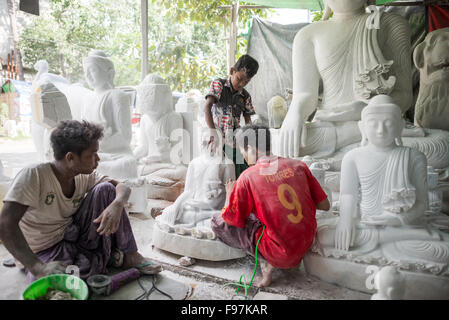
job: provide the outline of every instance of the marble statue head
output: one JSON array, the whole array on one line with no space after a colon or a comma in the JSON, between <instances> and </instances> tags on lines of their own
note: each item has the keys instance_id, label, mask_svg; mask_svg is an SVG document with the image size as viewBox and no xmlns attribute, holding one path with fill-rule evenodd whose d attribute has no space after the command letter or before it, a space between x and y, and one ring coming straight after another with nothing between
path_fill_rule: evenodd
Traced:
<instances>
[{"instance_id":1,"label":"marble statue head","mask_svg":"<svg viewBox=\"0 0 449 320\"><path fill-rule=\"evenodd\" d=\"M158 118L162 115L173 111L173 103L172 92L170 88L166 83L163 78L156 74L149 74L144 79L137 87L137 95L136 102L137 108L141 114L146 114L152 118L154 117Z\"/></svg>"},{"instance_id":2,"label":"marble statue head","mask_svg":"<svg viewBox=\"0 0 449 320\"><path fill-rule=\"evenodd\" d=\"M98 88L113 87L113 82L115 75L115 70L113 62L107 56L103 51L99 50L92 50L89 54L83 61L83 66L86 80L89 86L95 89Z\"/></svg>"},{"instance_id":3,"label":"marble statue head","mask_svg":"<svg viewBox=\"0 0 449 320\"><path fill-rule=\"evenodd\" d=\"M40 60L36 62L34 66L34 69L41 73L47 73L49 70L49 66L47 61L45 60Z\"/></svg>"},{"instance_id":4,"label":"marble statue head","mask_svg":"<svg viewBox=\"0 0 449 320\"><path fill-rule=\"evenodd\" d=\"M376 0L324 0L325 8L322 20L327 20L331 13L331 11L339 13L346 13L355 12L359 10L367 5L375 5Z\"/></svg>"},{"instance_id":5,"label":"marble statue head","mask_svg":"<svg viewBox=\"0 0 449 320\"><path fill-rule=\"evenodd\" d=\"M203 129L202 131L201 129L201 141L200 150L202 155L208 157L216 157L221 155L222 156L223 141L224 140L219 138L212 141L210 141L210 134L208 128L207 130Z\"/></svg>"},{"instance_id":6,"label":"marble statue head","mask_svg":"<svg viewBox=\"0 0 449 320\"><path fill-rule=\"evenodd\" d=\"M391 97L386 95L377 95L371 99L367 106L362 110L361 117L361 121L359 121L359 126L362 136L362 147L370 143L378 147L387 147L392 145L395 143L398 145L402 145L401 138L401 134L405 124L402 115L401 109L396 105Z\"/></svg>"},{"instance_id":7,"label":"marble statue head","mask_svg":"<svg viewBox=\"0 0 449 320\"><path fill-rule=\"evenodd\" d=\"M379 270L376 274L374 278L374 283L375 287L378 291L378 296L382 299L395 300L399 300L403 298L405 291L405 278L403 274L396 269L398 268L391 266L386 266Z\"/></svg>"},{"instance_id":8,"label":"marble statue head","mask_svg":"<svg viewBox=\"0 0 449 320\"><path fill-rule=\"evenodd\" d=\"M433 31L427 35L424 41L415 48L413 56L414 63L420 72L420 82L419 95L415 107L415 123L422 127L436 129L449 130L449 27Z\"/></svg>"},{"instance_id":9,"label":"marble statue head","mask_svg":"<svg viewBox=\"0 0 449 320\"><path fill-rule=\"evenodd\" d=\"M425 40L416 47L413 55L413 59L416 67L420 70L422 80L425 81L436 77L449 81L449 27L446 28L438 29L431 32L426 36Z\"/></svg>"}]
</instances>

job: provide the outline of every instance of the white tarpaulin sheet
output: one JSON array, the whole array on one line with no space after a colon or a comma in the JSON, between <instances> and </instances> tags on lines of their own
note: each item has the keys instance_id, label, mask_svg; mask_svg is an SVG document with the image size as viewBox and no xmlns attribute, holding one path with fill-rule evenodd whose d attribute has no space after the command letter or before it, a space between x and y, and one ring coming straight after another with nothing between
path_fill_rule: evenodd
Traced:
<instances>
[{"instance_id":1,"label":"white tarpaulin sheet","mask_svg":"<svg viewBox=\"0 0 449 320\"><path fill-rule=\"evenodd\" d=\"M297 32L309 23L282 25L258 18L253 18L247 53L256 59L259 63L259 70L257 74L251 81L246 88L251 95L256 112L263 121L267 121L267 103L274 95L279 95L285 98L285 91L292 88L292 46L294 38Z\"/></svg>"}]
</instances>

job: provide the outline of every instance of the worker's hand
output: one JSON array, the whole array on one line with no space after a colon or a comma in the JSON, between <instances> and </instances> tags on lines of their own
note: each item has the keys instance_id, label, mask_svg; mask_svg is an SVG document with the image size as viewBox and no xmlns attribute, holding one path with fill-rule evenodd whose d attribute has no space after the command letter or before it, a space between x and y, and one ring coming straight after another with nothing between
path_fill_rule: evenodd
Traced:
<instances>
[{"instance_id":1,"label":"worker's hand","mask_svg":"<svg viewBox=\"0 0 449 320\"><path fill-rule=\"evenodd\" d=\"M42 263L30 270L33 275L38 279L46 276L52 274L65 274L66 272L67 265L59 261L52 261L48 263L45 263L47 264Z\"/></svg>"},{"instance_id":2,"label":"worker's hand","mask_svg":"<svg viewBox=\"0 0 449 320\"><path fill-rule=\"evenodd\" d=\"M101 223L97 230L97 232L101 235L109 236L117 231L120 223L121 214L123 209L124 209L124 205L116 201L114 201L100 214L101 215L94 220L93 219L93 223Z\"/></svg>"},{"instance_id":3,"label":"worker's hand","mask_svg":"<svg viewBox=\"0 0 449 320\"><path fill-rule=\"evenodd\" d=\"M235 185L236 181L231 179L229 179L226 183L225 187L226 187L227 198L228 197L231 193Z\"/></svg>"}]
</instances>

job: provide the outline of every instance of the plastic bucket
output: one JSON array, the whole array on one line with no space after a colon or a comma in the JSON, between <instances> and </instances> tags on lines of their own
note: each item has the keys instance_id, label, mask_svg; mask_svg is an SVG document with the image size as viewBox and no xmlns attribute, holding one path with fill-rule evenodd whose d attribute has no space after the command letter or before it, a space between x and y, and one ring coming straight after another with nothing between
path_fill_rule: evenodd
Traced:
<instances>
[{"instance_id":1,"label":"plastic bucket","mask_svg":"<svg viewBox=\"0 0 449 320\"><path fill-rule=\"evenodd\" d=\"M58 290L69 293L78 300L88 300L89 291L86 283L80 278L73 275L63 274L53 274L39 279L30 284L24 291L22 296L24 300L38 300L45 295L49 289L53 289Z\"/></svg>"}]
</instances>

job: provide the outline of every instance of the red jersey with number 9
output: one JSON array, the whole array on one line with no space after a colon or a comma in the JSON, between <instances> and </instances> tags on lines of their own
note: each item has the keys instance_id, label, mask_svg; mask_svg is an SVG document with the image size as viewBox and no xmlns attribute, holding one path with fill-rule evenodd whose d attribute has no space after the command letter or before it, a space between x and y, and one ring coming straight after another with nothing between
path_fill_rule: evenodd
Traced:
<instances>
[{"instance_id":1,"label":"red jersey with number 9","mask_svg":"<svg viewBox=\"0 0 449 320\"><path fill-rule=\"evenodd\" d=\"M291 268L298 265L312 244L316 228L316 205L328 197L303 161L271 156L260 158L255 165L245 170L239 177L231 193L229 204L222 212L223 219L229 224L242 229L248 216L252 213L257 217L266 228L257 249L272 266L279 268ZM262 227L257 232L254 240L255 244L261 235Z\"/></svg>"}]
</instances>

